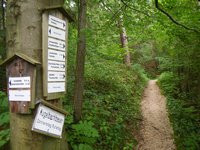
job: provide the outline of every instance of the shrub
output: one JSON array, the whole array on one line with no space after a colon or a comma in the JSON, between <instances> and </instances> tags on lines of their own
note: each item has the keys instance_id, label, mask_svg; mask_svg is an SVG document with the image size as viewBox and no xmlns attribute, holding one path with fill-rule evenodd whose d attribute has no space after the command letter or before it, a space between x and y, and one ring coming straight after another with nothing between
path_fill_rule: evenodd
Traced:
<instances>
[{"instance_id":1,"label":"shrub","mask_svg":"<svg viewBox=\"0 0 200 150\"><path fill-rule=\"evenodd\" d=\"M187 104L188 100L184 93L180 93L180 92L177 87L178 82L179 80L173 73L169 72L164 72L159 78L159 82L158 82L161 88L164 92L167 97L167 105L169 110L169 114L170 120L173 126L174 133L176 145L178 150L195 150L200 149L200 125L199 127L200 120L199 111L194 107Z\"/></svg>"},{"instance_id":2,"label":"shrub","mask_svg":"<svg viewBox=\"0 0 200 150\"><path fill-rule=\"evenodd\" d=\"M4 147L9 141L9 135L10 131L9 126L9 118L8 103L7 96L5 95L6 94L0 91L0 121L1 119L0 126L0 149Z\"/></svg>"}]
</instances>

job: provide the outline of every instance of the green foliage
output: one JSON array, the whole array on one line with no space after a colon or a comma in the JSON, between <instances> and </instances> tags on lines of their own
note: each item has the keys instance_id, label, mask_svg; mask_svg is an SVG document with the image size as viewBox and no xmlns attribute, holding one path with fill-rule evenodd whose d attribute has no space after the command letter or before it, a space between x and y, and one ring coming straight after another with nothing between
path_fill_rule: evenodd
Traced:
<instances>
[{"instance_id":1,"label":"green foliage","mask_svg":"<svg viewBox=\"0 0 200 150\"><path fill-rule=\"evenodd\" d=\"M177 84L178 80L177 76L176 76L171 72L165 72L163 73L159 76L158 84L159 83L161 85L163 90L167 93L169 93L173 96L174 94L178 94L179 90L178 92L178 86L177 88L178 82Z\"/></svg>"},{"instance_id":2,"label":"green foliage","mask_svg":"<svg viewBox=\"0 0 200 150\"><path fill-rule=\"evenodd\" d=\"M137 141L136 140L130 131L137 130L139 123L137 119L141 117L139 112L140 108L140 98L146 79L141 68L134 66L128 70L124 65L109 60L105 60L99 59L98 63L90 63L86 65L85 101L84 106L84 118L88 120L92 120L99 131L100 136L98 141L96 144L97 149L108 149L112 150L121 149L131 149L137 145Z\"/></svg>"},{"instance_id":3,"label":"green foliage","mask_svg":"<svg viewBox=\"0 0 200 150\"><path fill-rule=\"evenodd\" d=\"M1 119L0 126L0 149L4 147L3 146L9 142L9 135L10 131L9 126L9 118L8 103L7 96L5 95L6 94L0 91L0 121Z\"/></svg>"},{"instance_id":4,"label":"green foliage","mask_svg":"<svg viewBox=\"0 0 200 150\"><path fill-rule=\"evenodd\" d=\"M10 129L6 129L1 131L0 132L0 149L6 144L10 141L9 140Z\"/></svg>"},{"instance_id":5,"label":"green foliage","mask_svg":"<svg viewBox=\"0 0 200 150\"><path fill-rule=\"evenodd\" d=\"M71 126L71 130L69 130L68 135L68 140L70 144L74 150L92 150L92 146L94 145L96 141L99 136L98 131L93 127L94 125L95 124L90 121L81 121L77 124L72 124Z\"/></svg>"},{"instance_id":6,"label":"green foliage","mask_svg":"<svg viewBox=\"0 0 200 150\"><path fill-rule=\"evenodd\" d=\"M185 96L179 93L179 96L175 98L174 94L175 95L177 95L177 77L171 72L164 72L159 78L159 84L160 86L167 96L167 104L169 109L170 119L172 123L173 127L176 144L178 150L195 150L200 149L200 127L199 125L200 121L199 110L193 106L190 106L185 99Z\"/></svg>"}]
</instances>

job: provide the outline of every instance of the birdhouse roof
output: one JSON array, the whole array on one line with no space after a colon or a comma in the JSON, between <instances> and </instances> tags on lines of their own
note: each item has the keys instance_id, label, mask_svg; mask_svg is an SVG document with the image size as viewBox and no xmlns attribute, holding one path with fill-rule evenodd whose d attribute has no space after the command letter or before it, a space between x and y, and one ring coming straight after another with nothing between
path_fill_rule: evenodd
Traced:
<instances>
[{"instance_id":1,"label":"birdhouse roof","mask_svg":"<svg viewBox=\"0 0 200 150\"><path fill-rule=\"evenodd\" d=\"M26 55L19 53L15 53L15 54L9 57L0 64L2 66L3 66L14 60L14 59L18 57L23 59L28 62L34 65L38 65L41 64L41 63Z\"/></svg>"}]
</instances>

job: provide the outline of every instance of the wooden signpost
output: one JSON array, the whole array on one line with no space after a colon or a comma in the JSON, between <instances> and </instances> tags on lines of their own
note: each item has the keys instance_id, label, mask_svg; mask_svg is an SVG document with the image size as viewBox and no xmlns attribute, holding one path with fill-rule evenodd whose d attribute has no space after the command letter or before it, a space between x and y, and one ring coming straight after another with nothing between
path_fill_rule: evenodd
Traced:
<instances>
[{"instance_id":1,"label":"wooden signpost","mask_svg":"<svg viewBox=\"0 0 200 150\"><path fill-rule=\"evenodd\" d=\"M10 136L11 150L64 150L68 149L66 138L63 128L66 113L63 110L63 104L61 98L66 93L66 66L68 34L68 23L72 19L65 9L62 6L65 0L56 0L26 1L26 3L21 3L20 1L8 0L7 17L7 35L6 39L7 47L7 58L3 63L6 69L9 105L10 109Z\"/></svg>"},{"instance_id":2,"label":"wooden signpost","mask_svg":"<svg viewBox=\"0 0 200 150\"><path fill-rule=\"evenodd\" d=\"M44 74L43 76L44 80L43 85L44 95L47 101L48 100L59 98L65 94L66 90L66 47L67 43L68 25L68 21L64 15L60 12L57 10L48 10L43 13L43 62Z\"/></svg>"}]
</instances>

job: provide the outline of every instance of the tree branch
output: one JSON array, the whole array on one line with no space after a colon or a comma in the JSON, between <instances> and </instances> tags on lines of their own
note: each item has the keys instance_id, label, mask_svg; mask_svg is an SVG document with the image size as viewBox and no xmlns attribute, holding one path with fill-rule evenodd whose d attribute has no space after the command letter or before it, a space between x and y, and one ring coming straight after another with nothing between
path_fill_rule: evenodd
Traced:
<instances>
[{"instance_id":1,"label":"tree branch","mask_svg":"<svg viewBox=\"0 0 200 150\"><path fill-rule=\"evenodd\" d=\"M194 32L199 33L200 31L196 30L197 29L190 28L182 24L177 21L167 12L162 9L159 5L158 0L155 0L155 4L156 8L164 14L175 24L182 27L187 30L193 31Z\"/></svg>"},{"instance_id":2,"label":"tree branch","mask_svg":"<svg viewBox=\"0 0 200 150\"><path fill-rule=\"evenodd\" d=\"M129 5L123 0L120 1L124 4L122 5L124 5L129 8L139 13L141 13L149 17L151 16L145 12L139 10L134 8L135 7L133 7Z\"/></svg>"}]
</instances>

